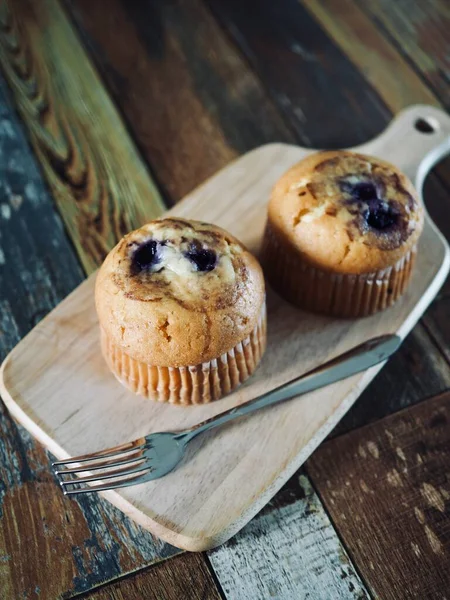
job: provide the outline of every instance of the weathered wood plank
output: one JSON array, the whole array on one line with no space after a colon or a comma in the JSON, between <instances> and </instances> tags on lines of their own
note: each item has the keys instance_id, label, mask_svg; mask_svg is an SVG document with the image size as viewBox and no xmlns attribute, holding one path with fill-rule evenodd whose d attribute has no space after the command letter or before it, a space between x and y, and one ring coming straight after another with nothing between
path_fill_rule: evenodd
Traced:
<instances>
[{"instance_id":1,"label":"weathered wood plank","mask_svg":"<svg viewBox=\"0 0 450 600\"><path fill-rule=\"evenodd\" d=\"M378 46L374 51L377 55L378 72L383 64L385 55L392 59L391 67L396 73L406 95L410 96L410 103L414 102L424 93L427 87L440 105L448 109L450 105L450 63L448 59L450 51L450 41L448 35L450 23L450 14L445 0L433 0L427 4L406 0L394 3L384 0L379 0L371 3L354 0L354 13L362 15L363 11L372 22L372 29L378 32L377 42ZM436 172L450 192L450 156L436 167ZM349 50L348 56L364 69L363 63L368 60L368 54ZM410 85L413 71L417 73L423 82L421 90ZM398 67L405 62L409 63L411 68L400 73ZM384 97L387 93L375 86L378 92ZM369 23L365 21L366 34L369 35Z\"/></svg>"},{"instance_id":2,"label":"weathered wood plank","mask_svg":"<svg viewBox=\"0 0 450 600\"><path fill-rule=\"evenodd\" d=\"M446 598L450 587L450 538L449 515L450 484L448 466L450 455L450 423L448 417L449 393L442 395L322 445L307 463L307 470L320 491L321 497L349 552L356 562L362 576L375 597L396 600L415 598Z\"/></svg>"},{"instance_id":3,"label":"weathered wood plank","mask_svg":"<svg viewBox=\"0 0 450 600\"><path fill-rule=\"evenodd\" d=\"M272 598L279 600L306 599L355 599L370 598L344 548L341 544L323 507L306 476L298 473L262 512L231 540L224 545L208 553L212 566L228 600L240 600L246 598L261 600Z\"/></svg>"},{"instance_id":4,"label":"weathered wood plank","mask_svg":"<svg viewBox=\"0 0 450 600\"><path fill-rule=\"evenodd\" d=\"M343 51L355 66L363 73L365 78L378 93L393 114L412 104L428 104L440 106L440 102L433 92L399 52L375 25L371 19L361 9L354 0L323 0L319 2L312 0L300 0L330 37Z\"/></svg>"},{"instance_id":5,"label":"weathered wood plank","mask_svg":"<svg viewBox=\"0 0 450 600\"><path fill-rule=\"evenodd\" d=\"M450 364L450 276L435 300L424 315L422 321L438 347ZM431 216L442 232L448 241L450 241L450 220L449 216L450 206L450 186L438 181L432 181L429 177L425 183L425 191L424 195L427 207ZM450 183L450 156L439 166L439 176L445 175ZM433 202L428 201L433 197Z\"/></svg>"},{"instance_id":6,"label":"weathered wood plank","mask_svg":"<svg viewBox=\"0 0 450 600\"><path fill-rule=\"evenodd\" d=\"M30 139L76 249L86 271L90 272L97 266L106 253L125 232L161 213L164 205L116 110L79 42L73 29L56 0L40 0L36 3L25 0L3 1L0 5L0 63L7 80L12 89L19 112L28 129Z\"/></svg>"},{"instance_id":7,"label":"weathered wood plank","mask_svg":"<svg viewBox=\"0 0 450 600\"><path fill-rule=\"evenodd\" d=\"M432 336L436 343L447 360L450 364L450 294L446 293L445 295L439 296L434 302L425 316L424 321L429 332ZM447 289L449 285L447 281Z\"/></svg>"},{"instance_id":8,"label":"weathered wood plank","mask_svg":"<svg viewBox=\"0 0 450 600\"><path fill-rule=\"evenodd\" d=\"M446 57L450 51L450 42L448 36L450 17L446 3L442 0L434 0L426 6L410 0L394 3L379 0L371 3L348 0L339 3L334 0L329 0L323 9L309 0L304 0L317 18L354 64L362 70L389 107L395 111L402 107L403 99L408 104L419 102L438 104L446 108L450 106L449 80L450 76L450 63ZM436 172L450 194L450 157L436 167ZM369 40L370 46L366 52L360 45L361 38ZM326 16L327 7L333 13Z\"/></svg>"},{"instance_id":9,"label":"weathered wood plank","mask_svg":"<svg viewBox=\"0 0 450 600\"><path fill-rule=\"evenodd\" d=\"M362 10L374 20L375 24L387 34L400 51L415 67L445 107L450 108L450 91L449 80L450 76L449 45L450 14L447 0L429 0L425 3L412 0L401 0L393 3L388 0L378 0L374 2L367 2L356 0Z\"/></svg>"},{"instance_id":10,"label":"weathered wood plank","mask_svg":"<svg viewBox=\"0 0 450 600\"><path fill-rule=\"evenodd\" d=\"M95 62L132 129L141 149L155 172L159 183L174 202L178 200L237 156L256 146L278 139L293 140L256 76L248 68L227 37L200 0L185 2L167 2L163 1L123 3L118 0L109 0L107 12L102 3L85 0L70 1L66 3Z\"/></svg>"},{"instance_id":11,"label":"weathered wood plank","mask_svg":"<svg viewBox=\"0 0 450 600\"><path fill-rule=\"evenodd\" d=\"M296 0L286 0L282 2L260 1L256 11L253 3L247 0L207 0L209 4L262 80L282 113L296 133L298 140L303 146L337 148L363 143L380 132L389 120L389 112L376 93L372 91L361 73L355 69L300 3Z\"/></svg>"},{"instance_id":12,"label":"weathered wood plank","mask_svg":"<svg viewBox=\"0 0 450 600\"><path fill-rule=\"evenodd\" d=\"M48 455L24 430L13 422L2 403L0 404L0 596L6 600L22 598L58 598L65 594L83 590L175 553L175 549L155 539L107 503L93 496L73 501L66 499L51 474ZM83 279L83 274L71 244L67 239L61 220L56 212L33 155L9 100L4 82L0 79L0 362L11 348L46 314Z\"/></svg>"},{"instance_id":13,"label":"weathered wood plank","mask_svg":"<svg viewBox=\"0 0 450 600\"><path fill-rule=\"evenodd\" d=\"M100 589L82 596L91 600L211 600L220 600L221 596L206 563L207 559L202 554L185 554L170 560L156 565L124 579L120 579Z\"/></svg>"}]
</instances>

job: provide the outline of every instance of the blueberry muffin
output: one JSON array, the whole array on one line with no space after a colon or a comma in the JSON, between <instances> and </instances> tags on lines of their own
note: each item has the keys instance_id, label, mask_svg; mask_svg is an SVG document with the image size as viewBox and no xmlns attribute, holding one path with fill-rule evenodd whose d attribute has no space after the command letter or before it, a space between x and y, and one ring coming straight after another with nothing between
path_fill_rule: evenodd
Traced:
<instances>
[{"instance_id":1,"label":"blueberry muffin","mask_svg":"<svg viewBox=\"0 0 450 600\"><path fill-rule=\"evenodd\" d=\"M345 151L314 153L294 166L276 183L270 199L267 224L264 237L262 262L269 280L275 289L284 297L301 308L340 317L358 317L372 314L393 304L404 292L409 282L416 254L416 246L423 227L423 210L412 183L395 166L376 158Z\"/></svg>"},{"instance_id":2,"label":"blueberry muffin","mask_svg":"<svg viewBox=\"0 0 450 600\"><path fill-rule=\"evenodd\" d=\"M98 273L95 292L96 306L100 324L102 351L110 370L128 388L151 399L170 403L193 404L209 402L229 392L253 373L262 357L266 342L266 322L264 281L260 265L238 240L220 228L206 223L175 218L167 218L151 222L125 236L108 255Z\"/></svg>"}]
</instances>

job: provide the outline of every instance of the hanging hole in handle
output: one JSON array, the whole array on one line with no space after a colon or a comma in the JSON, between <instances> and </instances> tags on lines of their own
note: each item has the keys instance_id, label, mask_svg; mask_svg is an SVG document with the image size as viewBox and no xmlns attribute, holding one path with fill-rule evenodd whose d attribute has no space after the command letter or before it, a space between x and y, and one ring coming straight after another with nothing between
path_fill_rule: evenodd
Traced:
<instances>
[{"instance_id":1,"label":"hanging hole in handle","mask_svg":"<svg viewBox=\"0 0 450 600\"><path fill-rule=\"evenodd\" d=\"M438 120L433 117L428 117L424 118L419 118L415 121L414 125L415 129L421 133L426 134L431 134L437 132L440 128Z\"/></svg>"}]
</instances>

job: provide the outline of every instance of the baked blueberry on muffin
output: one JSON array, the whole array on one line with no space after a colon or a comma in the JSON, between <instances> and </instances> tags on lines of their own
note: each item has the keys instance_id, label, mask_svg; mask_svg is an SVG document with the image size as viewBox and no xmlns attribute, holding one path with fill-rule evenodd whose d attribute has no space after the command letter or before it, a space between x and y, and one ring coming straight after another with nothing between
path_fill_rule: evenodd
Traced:
<instances>
[{"instance_id":1,"label":"baked blueberry on muffin","mask_svg":"<svg viewBox=\"0 0 450 600\"><path fill-rule=\"evenodd\" d=\"M264 281L260 265L238 240L220 228L206 223L175 218L168 218L151 222L125 236L106 258L97 275L95 297L101 332L102 351L109 367L119 380L131 390L157 401L185 404L209 402L227 393L250 376L257 366L265 349L266 325Z\"/></svg>"},{"instance_id":2,"label":"baked blueberry on muffin","mask_svg":"<svg viewBox=\"0 0 450 600\"><path fill-rule=\"evenodd\" d=\"M276 184L271 195L263 247L263 262L269 281L282 296L302 308L335 316L357 317L371 314L393 304L403 293L409 281L416 254L416 245L423 227L423 209L412 184L395 166L376 158L345 151L314 153L291 168Z\"/></svg>"}]
</instances>

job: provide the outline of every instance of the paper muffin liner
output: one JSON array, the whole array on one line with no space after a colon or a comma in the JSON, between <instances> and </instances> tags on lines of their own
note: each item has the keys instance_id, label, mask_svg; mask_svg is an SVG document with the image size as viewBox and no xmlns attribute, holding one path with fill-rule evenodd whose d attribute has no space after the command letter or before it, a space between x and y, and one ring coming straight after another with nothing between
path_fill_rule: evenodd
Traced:
<instances>
[{"instance_id":1,"label":"paper muffin liner","mask_svg":"<svg viewBox=\"0 0 450 600\"><path fill-rule=\"evenodd\" d=\"M170 367L153 366L133 359L114 343L101 327L101 346L103 355L109 367L118 380L131 391L155 401L186 405L207 403L220 398L230 392L252 375L259 363L265 350L266 344L266 308L264 304L257 324L251 334L229 351L214 359L195 366Z\"/></svg>"},{"instance_id":2,"label":"paper muffin liner","mask_svg":"<svg viewBox=\"0 0 450 600\"><path fill-rule=\"evenodd\" d=\"M391 306L404 292L409 282L416 256L417 248L413 248L393 266L373 272L359 275L332 273L317 268L306 263L295 250L281 242L268 223L264 236L262 255L262 263L267 277L272 286L282 297L303 309L332 316L353 318L367 316Z\"/></svg>"}]
</instances>

